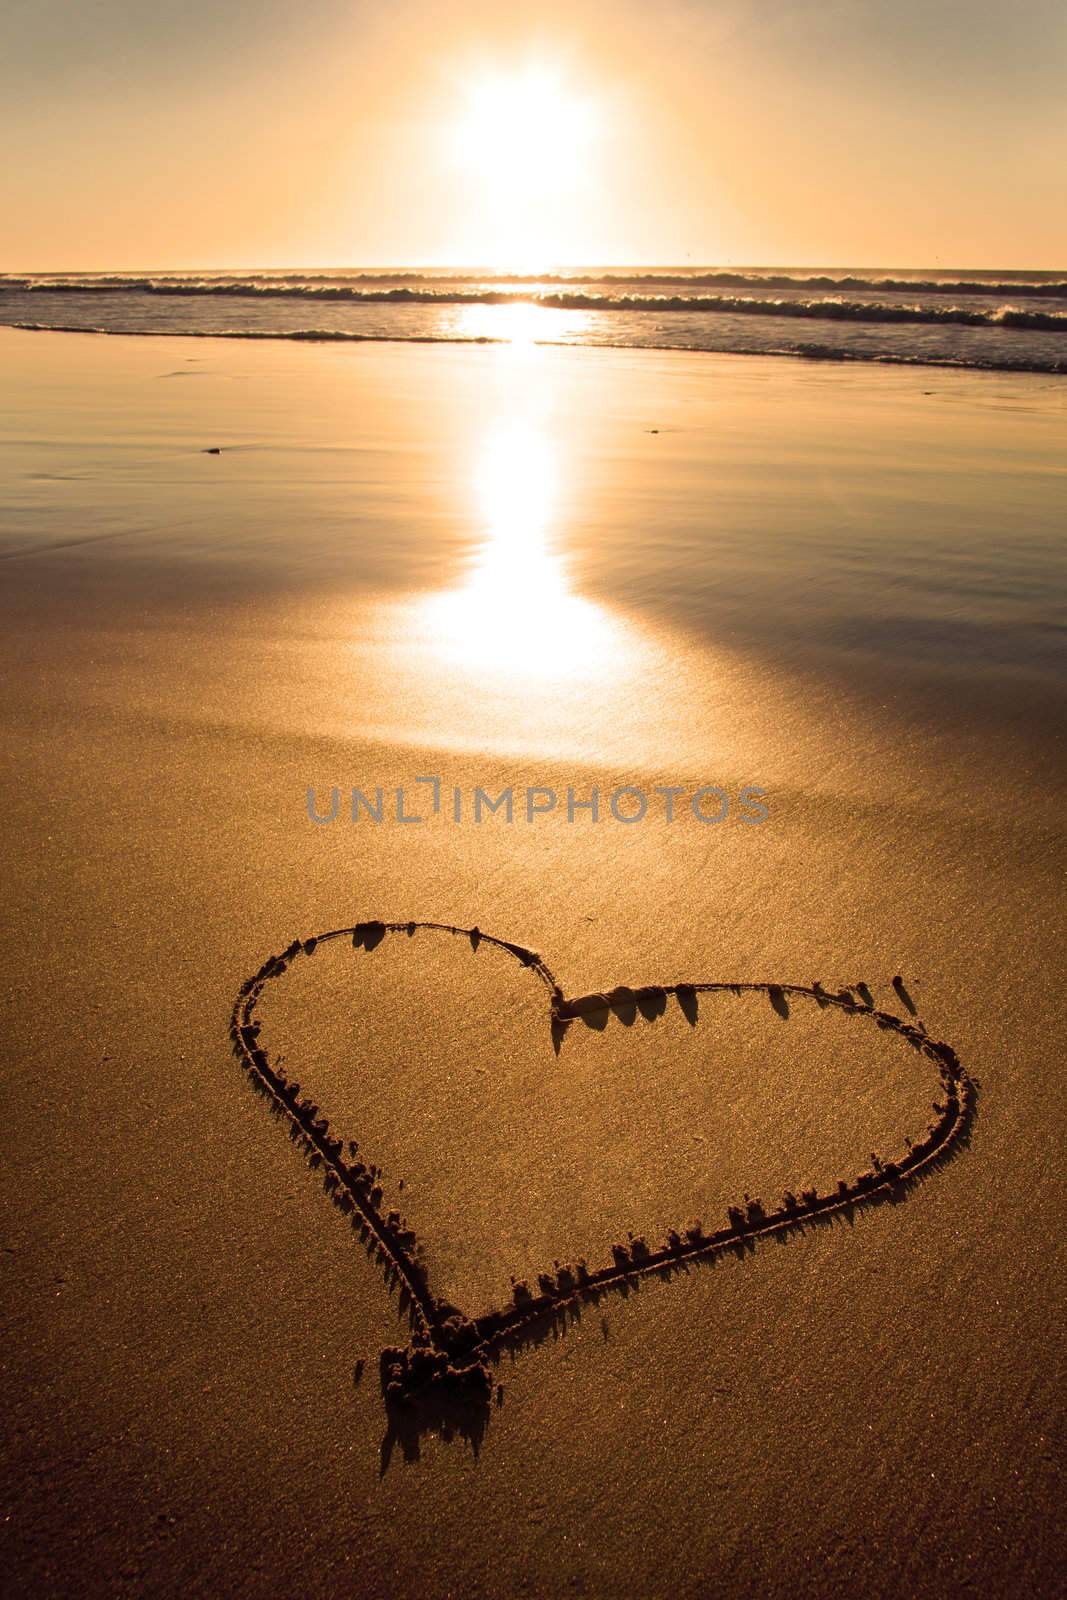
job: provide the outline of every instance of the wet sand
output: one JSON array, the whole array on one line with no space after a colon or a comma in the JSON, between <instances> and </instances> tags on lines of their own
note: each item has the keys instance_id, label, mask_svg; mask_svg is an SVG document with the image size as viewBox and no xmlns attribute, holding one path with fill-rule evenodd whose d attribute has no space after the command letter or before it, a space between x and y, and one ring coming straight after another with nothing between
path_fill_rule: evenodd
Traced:
<instances>
[{"instance_id":1,"label":"wet sand","mask_svg":"<svg viewBox=\"0 0 1067 1600\"><path fill-rule=\"evenodd\" d=\"M271 349L0 333L5 794L4 916L6 1567L16 1587L46 1593L735 1594L1050 1594L1062 1556L1062 1193L1057 1170L1062 1091L1064 404L1059 387L1028 380L573 350ZM539 952L568 995L685 981L867 987L874 1007L914 1021L891 977L977 1085L977 1113L954 1157L902 1195L660 1277L640 1274L546 1322L542 1339L494 1352L492 1401L472 1437L395 1420L378 1391L378 1352L411 1336L381 1269L233 1057L227 1029L239 987L290 941L377 917L475 926ZM507 1295L508 1280L701 1218L718 1228L736 1195L831 1184L923 1132L930 1094L868 1019L768 1001L571 1023L557 1052L523 969L465 940L419 936L372 950L322 946L264 1012L265 1042L372 1161L425 1247L431 1280L473 1313ZM473 788L554 789L560 803L531 822L469 815ZM614 821L606 804L617 787L682 789L675 820ZM382 786L383 822L347 820L350 789ZM706 784L730 798L723 824L699 823L688 798ZM307 788L342 796L335 823L309 821ZM763 788L768 820L747 826L736 796ZM602 816L564 809L598 787ZM396 821L396 787L423 823Z\"/></svg>"}]
</instances>

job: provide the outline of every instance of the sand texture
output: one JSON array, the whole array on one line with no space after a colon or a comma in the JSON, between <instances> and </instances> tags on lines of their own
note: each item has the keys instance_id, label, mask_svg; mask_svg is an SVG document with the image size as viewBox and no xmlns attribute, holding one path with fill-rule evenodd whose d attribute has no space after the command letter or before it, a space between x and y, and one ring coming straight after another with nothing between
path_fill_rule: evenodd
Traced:
<instances>
[{"instance_id":1,"label":"sand texture","mask_svg":"<svg viewBox=\"0 0 1067 1600\"><path fill-rule=\"evenodd\" d=\"M0 333L4 800L4 1576L14 1594L266 1596L1049 1596L1062 1572L1064 1011L1063 397L1040 381L592 351L261 348ZM584 813L452 820L452 789L577 790L719 785L732 801L721 826L655 811L633 826ZM481 1396L383 1398L378 1358L424 1333L455 1369L479 1360L440 1302L477 1325L491 1384ZM384 791L384 821L348 820L351 787ZM748 827L733 807L744 785L765 789L768 821ZM335 823L308 819L307 788L343 800ZM719 1241L746 1192L764 1211ZM395 820L398 785L422 823ZM539 1302L519 1317L513 1277Z\"/></svg>"}]
</instances>

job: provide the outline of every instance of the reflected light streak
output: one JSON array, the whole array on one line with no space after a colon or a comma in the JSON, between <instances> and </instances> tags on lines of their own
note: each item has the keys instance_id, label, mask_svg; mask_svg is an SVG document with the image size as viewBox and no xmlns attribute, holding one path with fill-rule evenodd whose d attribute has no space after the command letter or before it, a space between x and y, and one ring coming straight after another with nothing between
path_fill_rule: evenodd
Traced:
<instances>
[{"instance_id":1,"label":"reflected light streak","mask_svg":"<svg viewBox=\"0 0 1067 1600\"><path fill-rule=\"evenodd\" d=\"M454 336L470 339L488 339L504 341L516 346L531 346L539 341L547 343L579 341L590 320L589 314L583 311L540 305L533 302L516 301L508 303L488 304L472 303L456 308L452 329Z\"/></svg>"},{"instance_id":2,"label":"reflected light streak","mask_svg":"<svg viewBox=\"0 0 1067 1600\"><path fill-rule=\"evenodd\" d=\"M470 668L537 678L607 676L620 653L620 629L602 608L570 591L562 558L554 550L551 535L560 489L558 452L545 432L526 423L514 423L495 430L477 461L473 489L487 537L477 551L467 582L459 589L430 597L426 612L435 640L446 657Z\"/></svg>"}]
</instances>

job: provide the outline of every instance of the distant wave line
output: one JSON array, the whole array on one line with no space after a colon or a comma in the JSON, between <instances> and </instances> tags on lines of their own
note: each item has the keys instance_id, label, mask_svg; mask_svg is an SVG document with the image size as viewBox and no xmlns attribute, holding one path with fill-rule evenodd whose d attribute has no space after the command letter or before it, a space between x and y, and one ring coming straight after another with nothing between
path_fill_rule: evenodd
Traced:
<instances>
[{"instance_id":1,"label":"distant wave line","mask_svg":"<svg viewBox=\"0 0 1067 1600\"><path fill-rule=\"evenodd\" d=\"M940 325L1067 333L1067 312L1036 311L1004 305L990 311L957 306L900 304L828 298L798 300L764 299L746 296L681 296L605 295L581 291L527 292L510 290L397 288L366 290L343 286L302 287L246 284L188 285L147 283L131 289L88 290L71 286L53 287L47 292L64 295L90 293L137 293L173 297L202 296L244 299L291 299L364 305L497 306L518 304L565 311L722 315L799 318L879 324Z\"/></svg>"},{"instance_id":2,"label":"distant wave line","mask_svg":"<svg viewBox=\"0 0 1067 1600\"><path fill-rule=\"evenodd\" d=\"M965 296L1067 299L1067 279L1004 278L1000 279L868 277L852 273L839 275L717 270L705 272L612 272L476 273L353 270L349 272L208 273L0 275L0 286L30 292L113 292L235 294L297 294L309 286L316 294L330 289L341 298L359 294L356 284L427 285L447 288L459 285L513 286L548 284L564 287L634 285L671 287L846 291ZM440 299L431 287L427 292Z\"/></svg>"}]
</instances>

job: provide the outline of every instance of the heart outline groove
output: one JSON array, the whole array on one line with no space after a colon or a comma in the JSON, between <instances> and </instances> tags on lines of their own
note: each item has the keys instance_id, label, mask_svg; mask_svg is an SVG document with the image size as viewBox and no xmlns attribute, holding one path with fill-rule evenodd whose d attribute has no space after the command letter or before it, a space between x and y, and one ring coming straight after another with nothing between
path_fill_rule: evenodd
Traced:
<instances>
[{"instance_id":1,"label":"heart outline groove","mask_svg":"<svg viewBox=\"0 0 1067 1600\"><path fill-rule=\"evenodd\" d=\"M888 1199L898 1199L952 1156L966 1140L977 1109L977 1088L949 1044L930 1038L922 1024L877 1009L863 984L834 993L821 986L762 981L677 983L567 997L542 956L533 950L473 928L428 921L389 922L372 920L294 941L242 984L233 1008L230 1031L234 1052L253 1084L290 1123L290 1137L303 1148L313 1168L324 1168L323 1186L359 1232L370 1253L378 1257L413 1326L409 1347L387 1347L380 1356L379 1374L387 1411L398 1412L421 1400L487 1409L492 1388L490 1361L506 1345L576 1305L650 1274L669 1275L674 1267L752 1248L762 1239ZM583 1262L538 1275L536 1292L526 1283L515 1284L512 1304L471 1318L433 1292L415 1237L385 1200L378 1170L357 1159L358 1146L332 1135L327 1118L260 1045L257 1005L267 985L284 974L295 959L311 956L319 945L342 938L369 950L393 932L410 936L421 930L446 933L503 950L534 974L547 988L550 1033L557 1055L569 1026L579 1018L642 1004L658 1015L673 996L688 1016L702 993L764 993L777 1010L793 996L867 1017L882 1030L892 1030L936 1067L939 1096L926 1135L894 1160L875 1158L871 1169L823 1194L814 1188L786 1194L777 1210L767 1211L758 1200L727 1207L728 1226L709 1233L699 1224L669 1230L664 1244L652 1248L641 1238L613 1247L611 1263L592 1269ZM908 1001L901 980L893 980L899 996Z\"/></svg>"}]
</instances>

